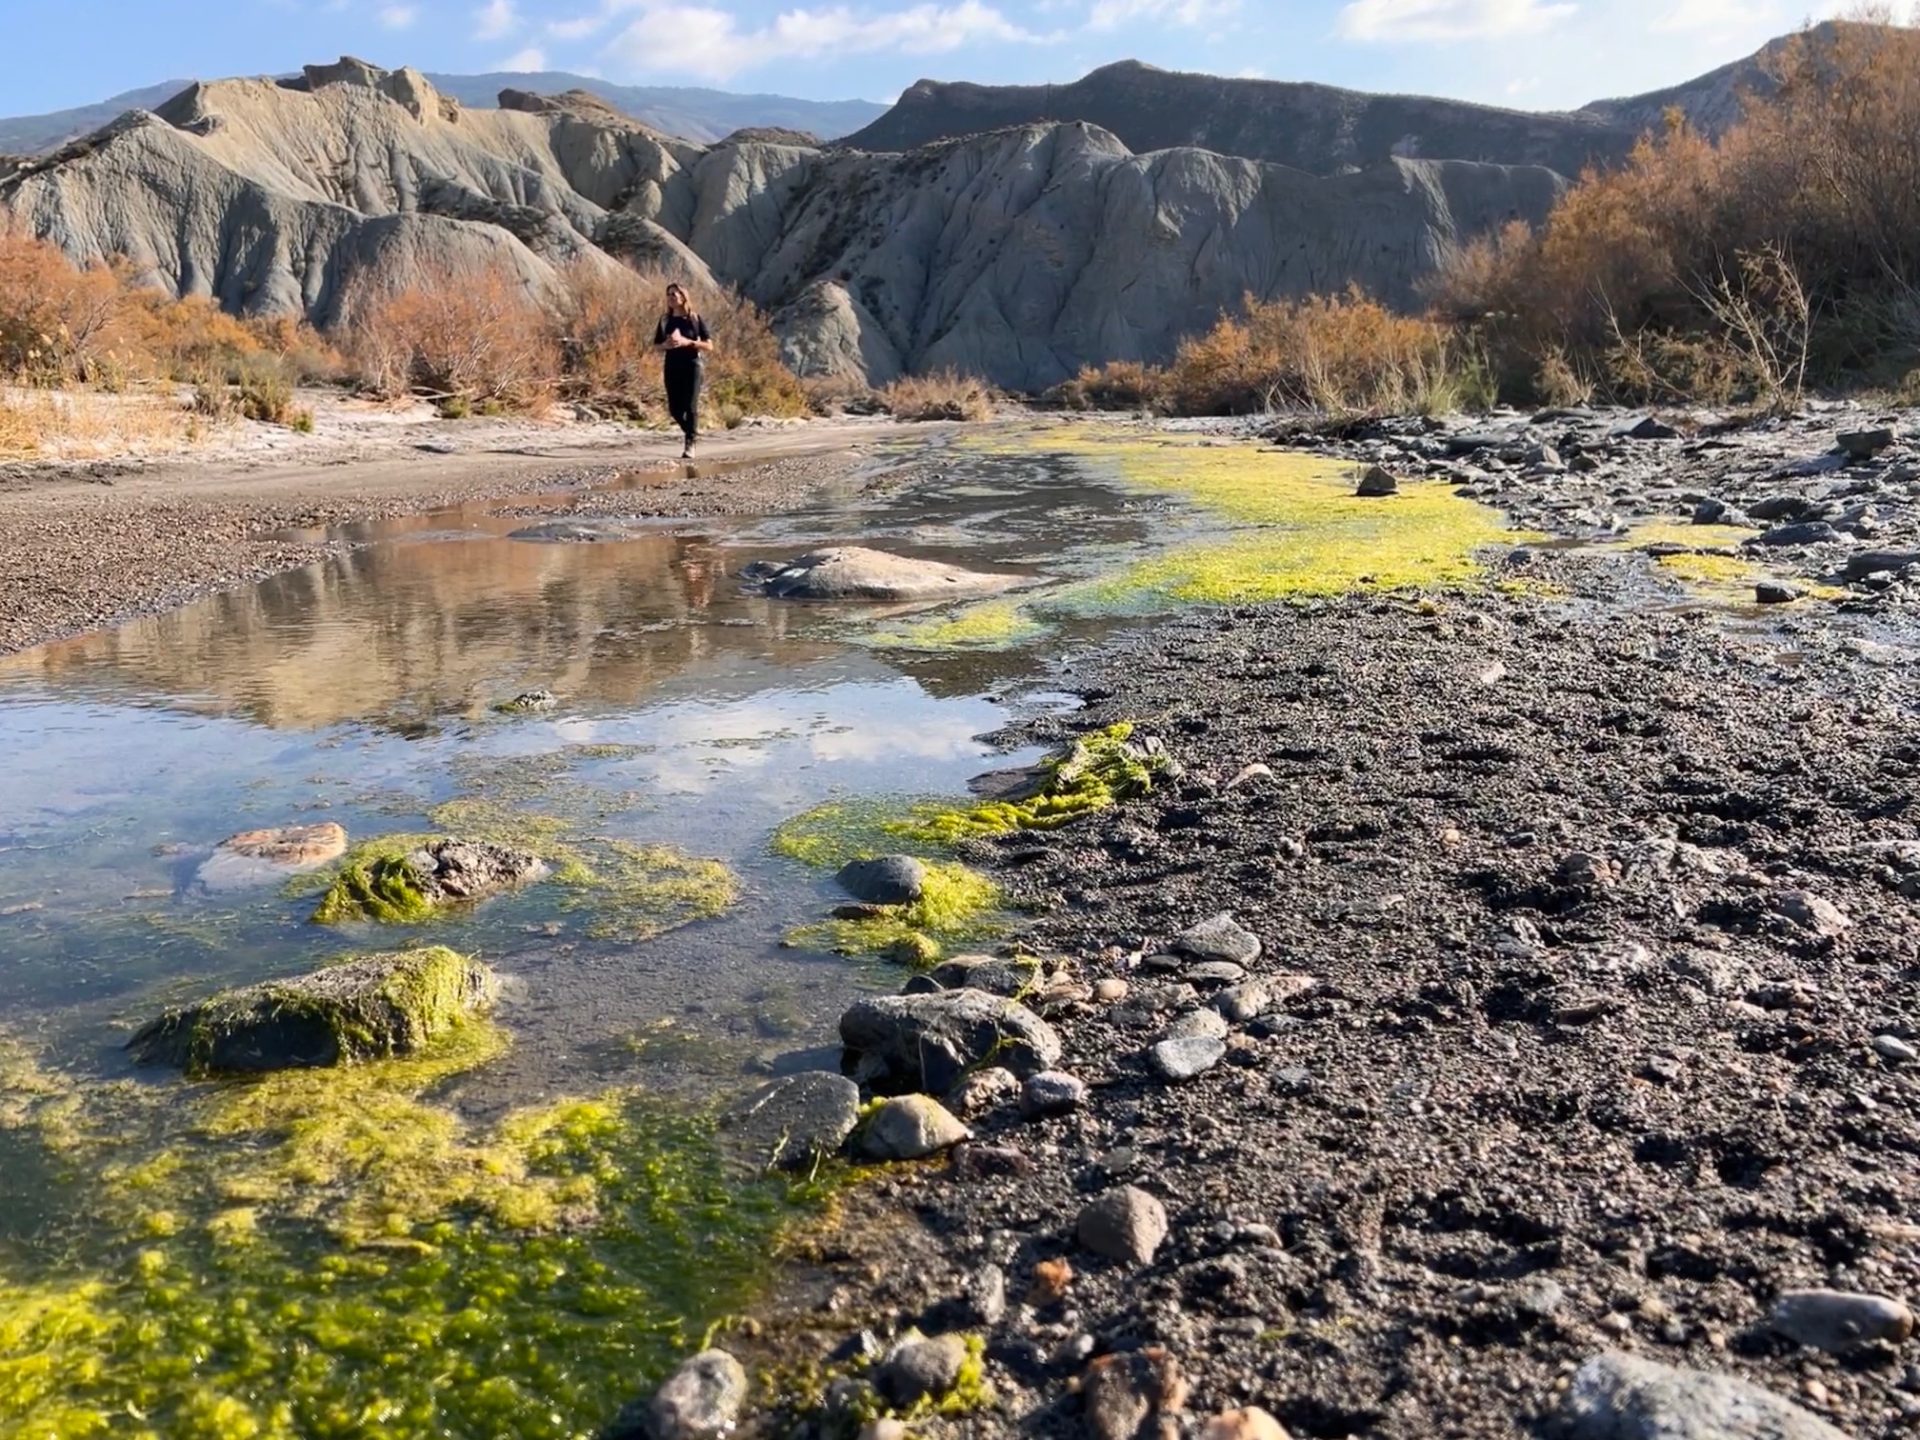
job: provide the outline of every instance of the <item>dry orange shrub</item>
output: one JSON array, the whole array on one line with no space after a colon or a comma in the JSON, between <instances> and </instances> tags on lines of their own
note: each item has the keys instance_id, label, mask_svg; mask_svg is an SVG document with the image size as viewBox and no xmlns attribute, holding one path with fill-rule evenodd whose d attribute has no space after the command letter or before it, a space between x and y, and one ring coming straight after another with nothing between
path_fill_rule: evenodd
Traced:
<instances>
[{"instance_id":1,"label":"dry orange shrub","mask_svg":"<svg viewBox=\"0 0 1920 1440\"><path fill-rule=\"evenodd\" d=\"M1736 398L1791 386L1795 344L1803 340L1812 372L1830 381L1901 372L1920 356L1920 30L1881 22L1822 25L1797 37L1771 60L1767 95L1748 97L1741 120L1712 142L1671 114L1662 135L1646 137L1619 171L1583 175L1538 231L1519 224L1465 249L1434 284L1439 312L1482 328L1496 352L1504 377L1536 392L1551 391L1570 374L1589 376L1617 398Z\"/></svg>"}]
</instances>

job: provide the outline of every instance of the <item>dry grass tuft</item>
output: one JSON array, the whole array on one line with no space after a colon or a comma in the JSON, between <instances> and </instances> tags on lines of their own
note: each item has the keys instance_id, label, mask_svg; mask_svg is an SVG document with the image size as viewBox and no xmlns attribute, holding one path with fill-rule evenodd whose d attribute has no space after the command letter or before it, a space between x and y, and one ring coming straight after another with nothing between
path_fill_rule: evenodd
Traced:
<instances>
[{"instance_id":1,"label":"dry grass tuft","mask_svg":"<svg viewBox=\"0 0 1920 1440\"><path fill-rule=\"evenodd\" d=\"M904 377L879 391L880 403L896 420L918 422L941 421L983 421L991 418L994 412L992 396L984 382L951 369L925 375Z\"/></svg>"}]
</instances>

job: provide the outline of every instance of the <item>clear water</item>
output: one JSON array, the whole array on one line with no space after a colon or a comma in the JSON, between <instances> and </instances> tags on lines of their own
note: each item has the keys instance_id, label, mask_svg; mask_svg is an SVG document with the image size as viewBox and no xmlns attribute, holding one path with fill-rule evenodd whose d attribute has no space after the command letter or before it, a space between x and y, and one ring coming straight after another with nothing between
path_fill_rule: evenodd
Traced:
<instances>
[{"instance_id":1,"label":"clear water","mask_svg":"<svg viewBox=\"0 0 1920 1440\"><path fill-rule=\"evenodd\" d=\"M481 505L338 532L357 548L252 587L0 661L0 913L0 1010L12 1034L65 1065L117 1074L128 1031L168 1003L225 986L300 972L344 950L409 944L426 932L343 931L305 923L312 904L272 886L208 894L195 877L213 845L240 829L333 819L355 839L431 828L425 812L457 794L490 797L531 812L590 818L592 834L668 844L725 861L743 880L743 899L725 916L639 944L598 940L541 885L431 927L431 938L482 955L504 974L513 1051L463 1087L469 1104L506 1104L576 1090L586 1078L699 1088L818 1058L851 994L899 982L891 967L780 947L780 936L835 903L830 879L767 852L775 825L828 799L863 793L963 794L969 777L1004 760L982 738L1019 712L1066 703L1046 690L1047 658L1027 651L935 656L867 647L860 637L900 607L827 607L764 599L738 581L743 566L833 541L858 541L980 567L1074 576L1152 544L1166 509L1046 459L913 449L870 464L808 510L699 525L619 519L619 487L592 497L593 521L623 538L580 544L511 538L542 519L527 504ZM537 716L496 715L493 703L539 686L563 697L558 710Z\"/></svg>"}]
</instances>

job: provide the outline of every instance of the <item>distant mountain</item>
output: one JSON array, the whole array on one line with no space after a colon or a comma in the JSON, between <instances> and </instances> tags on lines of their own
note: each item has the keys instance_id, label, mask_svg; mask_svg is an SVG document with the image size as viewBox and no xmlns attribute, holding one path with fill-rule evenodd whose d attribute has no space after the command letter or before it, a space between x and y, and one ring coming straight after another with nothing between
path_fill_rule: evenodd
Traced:
<instances>
[{"instance_id":1,"label":"distant mountain","mask_svg":"<svg viewBox=\"0 0 1920 1440\"><path fill-rule=\"evenodd\" d=\"M0 154L35 154L97 129L130 110L151 110L185 89L192 81L179 78L124 92L98 103L39 115L0 118Z\"/></svg>"},{"instance_id":2,"label":"distant mountain","mask_svg":"<svg viewBox=\"0 0 1920 1440\"><path fill-rule=\"evenodd\" d=\"M1764 96L1773 90L1771 66L1787 45L1800 41L1816 47L1829 44L1845 31L1859 32L1860 22L1826 21L1798 34L1776 38L1754 53L1679 85L1633 97L1596 101L1584 106L1582 112L1614 124L1623 124L1638 131L1659 130L1669 109L1678 108L1702 133L1717 136L1739 118L1743 98L1750 93Z\"/></svg>"},{"instance_id":3,"label":"distant mountain","mask_svg":"<svg viewBox=\"0 0 1920 1440\"><path fill-rule=\"evenodd\" d=\"M774 95L740 94L697 88L625 86L565 72L493 72L479 75L431 74L427 76L439 92L473 108L493 108L503 88L551 95L578 88L600 97L626 115L663 132L706 145L739 129L778 129L805 132L827 141L861 128L885 113L887 107L867 100L813 101ZM181 78L129 91L98 103L40 115L0 119L0 154L39 154L101 127L131 109L153 110L195 83Z\"/></svg>"},{"instance_id":4,"label":"distant mountain","mask_svg":"<svg viewBox=\"0 0 1920 1440\"><path fill-rule=\"evenodd\" d=\"M1323 176L1376 165L1398 158L1450 159L1546 167L1564 175L1576 174L1588 163L1609 163L1624 157L1636 135L1630 128L1597 115L1526 112L1434 98L1369 94L1316 84L1228 78L1168 71L1130 60L1104 67L1071 84L1056 86L991 86L923 80L904 92L892 110L841 142L846 148L903 152L937 141L1018 125L1080 121L1106 129L1137 154L1184 146L1282 164Z\"/></svg>"}]
</instances>

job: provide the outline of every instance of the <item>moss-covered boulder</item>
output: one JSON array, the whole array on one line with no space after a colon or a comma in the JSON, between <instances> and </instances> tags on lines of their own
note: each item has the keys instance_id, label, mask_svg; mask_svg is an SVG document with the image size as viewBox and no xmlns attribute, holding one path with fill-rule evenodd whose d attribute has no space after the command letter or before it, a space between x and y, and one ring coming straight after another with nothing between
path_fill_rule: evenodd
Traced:
<instances>
[{"instance_id":1,"label":"moss-covered boulder","mask_svg":"<svg viewBox=\"0 0 1920 1440\"><path fill-rule=\"evenodd\" d=\"M394 837L355 848L329 885L312 917L317 923L330 924L362 919L391 924L419 924L447 905L474 902L544 877L549 867L538 854L493 843L446 838Z\"/></svg>"},{"instance_id":2,"label":"moss-covered boulder","mask_svg":"<svg viewBox=\"0 0 1920 1440\"><path fill-rule=\"evenodd\" d=\"M492 972L481 963L441 946L398 953L351 957L304 976L237 989L167 1012L137 1031L127 1047L138 1063L174 1065L191 1073L254 1072L333 1066L411 1054L491 1002L496 991Z\"/></svg>"}]
</instances>

